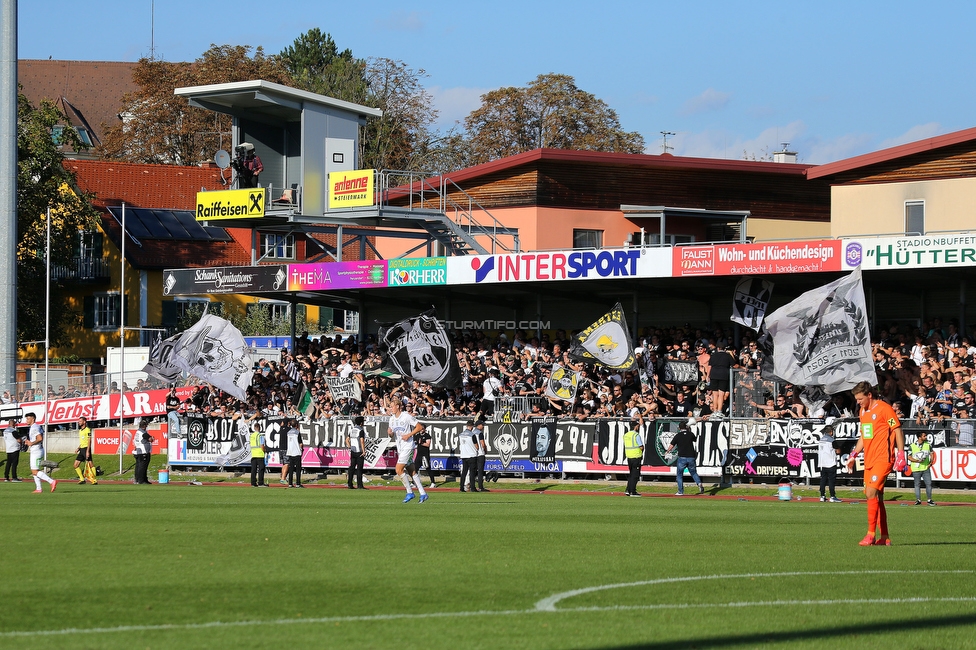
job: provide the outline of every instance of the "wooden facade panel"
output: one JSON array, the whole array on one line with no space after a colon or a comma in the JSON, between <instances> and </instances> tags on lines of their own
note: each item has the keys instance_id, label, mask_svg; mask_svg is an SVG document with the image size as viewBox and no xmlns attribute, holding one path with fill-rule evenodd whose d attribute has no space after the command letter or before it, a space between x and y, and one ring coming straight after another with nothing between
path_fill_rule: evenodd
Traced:
<instances>
[{"instance_id":1,"label":"wooden facade panel","mask_svg":"<svg viewBox=\"0 0 976 650\"><path fill-rule=\"evenodd\" d=\"M544 161L537 166L532 165L478 178L476 183L464 186L465 190L487 209L506 207L541 207L602 210L619 210L621 204L654 205L721 210L750 210L755 217L829 222L830 208L829 184L819 180L810 181L799 175L793 176L769 173L747 173L732 171L698 170L575 164Z\"/></svg>"},{"instance_id":2,"label":"wooden facade panel","mask_svg":"<svg viewBox=\"0 0 976 650\"><path fill-rule=\"evenodd\" d=\"M976 176L976 142L966 142L950 147L941 148L910 156L896 159L883 163L838 174L831 177L833 184L859 184L935 180L958 178L971 178Z\"/></svg>"}]
</instances>

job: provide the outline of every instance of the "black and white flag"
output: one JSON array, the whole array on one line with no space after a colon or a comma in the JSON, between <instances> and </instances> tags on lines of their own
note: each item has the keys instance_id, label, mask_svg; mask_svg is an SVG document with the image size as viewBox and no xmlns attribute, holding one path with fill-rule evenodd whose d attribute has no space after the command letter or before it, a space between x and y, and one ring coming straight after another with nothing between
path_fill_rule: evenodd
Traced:
<instances>
[{"instance_id":1,"label":"black and white flag","mask_svg":"<svg viewBox=\"0 0 976 650\"><path fill-rule=\"evenodd\" d=\"M172 361L172 354L182 334L178 334L165 340L161 340L161 334L157 334L156 340L151 347L148 362L142 371L168 384L177 383L183 376L183 370Z\"/></svg>"},{"instance_id":2,"label":"black and white flag","mask_svg":"<svg viewBox=\"0 0 976 650\"><path fill-rule=\"evenodd\" d=\"M345 378L334 376L325 377L334 401L344 398L360 402L362 397L362 390L358 381L352 376Z\"/></svg>"},{"instance_id":3,"label":"black and white flag","mask_svg":"<svg viewBox=\"0 0 976 650\"><path fill-rule=\"evenodd\" d=\"M773 283L754 277L747 277L739 280L734 291L732 321L741 324L759 332L772 293Z\"/></svg>"},{"instance_id":4,"label":"black and white flag","mask_svg":"<svg viewBox=\"0 0 976 650\"><path fill-rule=\"evenodd\" d=\"M871 349L861 270L857 269L848 275L821 287L807 292L767 317L765 328L772 340L773 373L784 381L803 386L820 386L826 393L833 394L853 388L859 381L867 381L876 386L877 380Z\"/></svg>"},{"instance_id":5,"label":"black and white flag","mask_svg":"<svg viewBox=\"0 0 976 650\"><path fill-rule=\"evenodd\" d=\"M571 402L575 401L579 384L579 373L575 371L565 368L559 364L554 364L545 385L545 396L552 398Z\"/></svg>"},{"instance_id":6,"label":"black and white flag","mask_svg":"<svg viewBox=\"0 0 976 650\"><path fill-rule=\"evenodd\" d=\"M246 389L251 384L252 373L246 344L240 332L228 321L210 314L204 314L196 324L182 333L174 344L171 356L172 364L186 372L212 384L227 393L241 400L246 399Z\"/></svg>"},{"instance_id":7,"label":"black and white flag","mask_svg":"<svg viewBox=\"0 0 976 650\"><path fill-rule=\"evenodd\" d=\"M699 366L697 361L675 360L670 360L665 363L664 368L663 383L667 384L686 385L697 385L699 382Z\"/></svg>"},{"instance_id":8,"label":"black and white flag","mask_svg":"<svg viewBox=\"0 0 976 650\"><path fill-rule=\"evenodd\" d=\"M381 326L378 332L379 349L384 360L383 369L387 371L443 388L456 388L461 386L461 372L453 346L441 323L436 319L436 310L432 309L417 316L405 319L393 324Z\"/></svg>"},{"instance_id":9,"label":"black and white flag","mask_svg":"<svg viewBox=\"0 0 976 650\"><path fill-rule=\"evenodd\" d=\"M634 348L622 307L618 301L613 309L573 338L568 353L572 359L601 365L608 368L621 371L634 370L637 366Z\"/></svg>"}]
</instances>

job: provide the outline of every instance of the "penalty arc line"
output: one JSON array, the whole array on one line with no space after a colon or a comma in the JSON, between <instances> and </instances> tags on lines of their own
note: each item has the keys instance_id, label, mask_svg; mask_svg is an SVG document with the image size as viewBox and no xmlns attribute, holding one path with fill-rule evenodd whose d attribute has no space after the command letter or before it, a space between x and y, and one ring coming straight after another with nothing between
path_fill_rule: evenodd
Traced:
<instances>
[{"instance_id":1,"label":"penalty arc line","mask_svg":"<svg viewBox=\"0 0 976 650\"><path fill-rule=\"evenodd\" d=\"M669 603L646 605L625 605L543 609L538 606L522 610L480 610L474 611L388 614L232 621L216 621L200 623L181 623L88 628L68 628L57 630L28 630L0 632L0 638L20 638L73 635L78 634L104 634L126 632L144 632L280 625L315 624L354 622L371 622L488 616L506 616L561 613L605 612L639 610L674 609L736 608L774 606L823 606L841 604L902 604L976 602L976 596L970 597L923 597L864 599L746 601L722 603ZM853 575L899 573L903 571L845 571L841 572L801 572L700 576L656 580L605 586L561 594L565 597L611 588L710 579L807 575ZM957 570L928 572L946 574L973 573L973 571Z\"/></svg>"}]
</instances>

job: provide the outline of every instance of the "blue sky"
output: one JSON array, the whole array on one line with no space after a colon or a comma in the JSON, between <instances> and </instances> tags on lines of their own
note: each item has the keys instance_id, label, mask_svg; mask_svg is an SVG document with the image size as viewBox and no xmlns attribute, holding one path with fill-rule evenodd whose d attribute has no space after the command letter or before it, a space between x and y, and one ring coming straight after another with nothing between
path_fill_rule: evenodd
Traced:
<instances>
[{"instance_id":1,"label":"blue sky","mask_svg":"<svg viewBox=\"0 0 976 650\"><path fill-rule=\"evenodd\" d=\"M623 128L643 134L649 153L661 153L661 130L676 133L669 141L677 155L739 159L775 151L786 141L804 163L824 163L976 125L974 67L976 3L876 1L764 2L575 2L498 1L483 3L429 1L415 4L377 0L368 3L292 0L279 2L155 0L155 54L168 61L195 60L213 43L258 45L275 54L313 26L331 34L340 48L350 48L355 56L395 58L427 73L424 81L440 113L439 126L450 126L479 105L480 94L504 86L523 86L540 74L554 72L573 76L578 86L603 100L618 113ZM19 2L19 58L134 61L151 53L151 0L100 0L81 4L60 0L32 0Z\"/></svg>"}]
</instances>

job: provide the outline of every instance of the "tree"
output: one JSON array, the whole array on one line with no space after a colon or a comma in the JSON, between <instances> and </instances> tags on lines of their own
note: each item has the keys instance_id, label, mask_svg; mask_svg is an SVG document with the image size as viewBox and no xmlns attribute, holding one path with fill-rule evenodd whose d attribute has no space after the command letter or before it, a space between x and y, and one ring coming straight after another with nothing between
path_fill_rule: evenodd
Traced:
<instances>
[{"instance_id":1,"label":"tree","mask_svg":"<svg viewBox=\"0 0 976 650\"><path fill-rule=\"evenodd\" d=\"M147 58L140 59L133 74L138 90L123 97L124 109L121 122L109 127L101 145L95 152L106 158L138 163L187 165L211 158L215 151L228 143L231 130L231 116L189 106L187 98L174 95L175 88L259 79L284 84L291 84L291 77L278 56L265 56L262 47L257 47L252 58L250 46L213 45L193 63L173 63Z\"/></svg>"},{"instance_id":2,"label":"tree","mask_svg":"<svg viewBox=\"0 0 976 650\"><path fill-rule=\"evenodd\" d=\"M79 231L96 229L99 217L91 202L91 197L77 190L74 175L65 167L60 145L68 145L77 152L86 149L73 129L64 128L57 143L52 136L53 127L69 123L67 119L52 102L44 101L36 108L21 93L18 97L18 159L17 214L18 223L17 268L18 295L17 334L20 341L44 340L46 307L44 298L46 279L47 209L51 209L51 267L70 265L79 241ZM66 327L78 319L78 314L56 307L65 303L61 286L53 285L51 289L50 335L51 347L65 343Z\"/></svg>"},{"instance_id":3,"label":"tree","mask_svg":"<svg viewBox=\"0 0 976 650\"><path fill-rule=\"evenodd\" d=\"M640 153L644 150L644 139L638 132L623 132L616 113L601 100L577 87L572 76L558 74L543 74L523 88L507 87L498 89L481 96L482 106L468 115L465 122L471 146L471 164L478 164L539 148L543 148Z\"/></svg>"},{"instance_id":4,"label":"tree","mask_svg":"<svg viewBox=\"0 0 976 650\"><path fill-rule=\"evenodd\" d=\"M381 109L384 115L368 121L362 143L363 149L361 159L363 168L406 170L420 169L423 158L423 143L432 141L431 128L437 116L432 97L421 85L421 79L428 76L423 69L415 70L402 61L383 58L376 58L369 61L366 71L368 93L366 105Z\"/></svg>"},{"instance_id":5,"label":"tree","mask_svg":"<svg viewBox=\"0 0 976 650\"><path fill-rule=\"evenodd\" d=\"M340 52L331 35L322 33L317 27L296 38L291 46L286 47L279 56L295 87L326 96L361 104L365 103L367 94L365 74L366 62L360 59L355 59L348 48Z\"/></svg>"}]
</instances>

